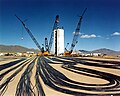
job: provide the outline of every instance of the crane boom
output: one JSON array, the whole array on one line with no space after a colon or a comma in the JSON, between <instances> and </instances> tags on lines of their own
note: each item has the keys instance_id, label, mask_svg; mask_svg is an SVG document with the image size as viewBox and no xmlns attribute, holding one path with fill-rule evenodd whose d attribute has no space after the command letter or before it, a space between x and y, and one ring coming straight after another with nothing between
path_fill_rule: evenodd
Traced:
<instances>
[{"instance_id":1,"label":"crane boom","mask_svg":"<svg viewBox=\"0 0 120 96\"><path fill-rule=\"evenodd\" d=\"M25 29L27 31L31 38L39 49L41 51L42 51L41 47L35 38L32 33L26 26L24 22L16 15L15 15L20 22L21 22Z\"/></svg>"},{"instance_id":2,"label":"crane boom","mask_svg":"<svg viewBox=\"0 0 120 96\"><path fill-rule=\"evenodd\" d=\"M77 27L75 31L73 39L70 50L70 52L71 54L75 46L78 42L79 41L77 41L80 33L80 29L82 20L84 14L87 9L87 7L83 12L81 16L80 17L79 21L77 25Z\"/></svg>"},{"instance_id":3,"label":"crane boom","mask_svg":"<svg viewBox=\"0 0 120 96\"><path fill-rule=\"evenodd\" d=\"M49 48L48 45L48 41L46 37L45 39L45 48L47 52Z\"/></svg>"},{"instance_id":4,"label":"crane boom","mask_svg":"<svg viewBox=\"0 0 120 96\"><path fill-rule=\"evenodd\" d=\"M65 51L68 51L67 48L69 44L68 42L65 48Z\"/></svg>"},{"instance_id":5,"label":"crane boom","mask_svg":"<svg viewBox=\"0 0 120 96\"><path fill-rule=\"evenodd\" d=\"M53 43L54 35L54 30L59 28L58 24L59 22L59 15L57 15L55 20L54 25L52 30L51 37L49 43L49 50L48 50L50 53L51 49Z\"/></svg>"}]
</instances>

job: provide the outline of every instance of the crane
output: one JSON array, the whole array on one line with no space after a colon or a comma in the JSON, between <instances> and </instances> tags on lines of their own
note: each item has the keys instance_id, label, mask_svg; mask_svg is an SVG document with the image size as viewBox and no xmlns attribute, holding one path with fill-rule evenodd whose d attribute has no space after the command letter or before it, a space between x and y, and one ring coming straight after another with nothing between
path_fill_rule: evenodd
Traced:
<instances>
[{"instance_id":1,"label":"crane","mask_svg":"<svg viewBox=\"0 0 120 96\"><path fill-rule=\"evenodd\" d=\"M22 24L29 35L36 45L43 54L44 51L42 47L41 49L41 47L34 36L33 36L32 32L28 29L23 21L16 15L15 15L17 18Z\"/></svg>"},{"instance_id":2,"label":"crane","mask_svg":"<svg viewBox=\"0 0 120 96\"><path fill-rule=\"evenodd\" d=\"M68 51L67 48L69 44L68 42L65 48L65 51Z\"/></svg>"},{"instance_id":3,"label":"crane","mask_svg":"<svg viewBox=\"0 0 120 96\"><path fill-rule=\"evenodd\" d=\"M56 17L52 31L50 39L49 44L48 52L50 53L52 47L54 36L54 30L59 28L59 24L58 26L59 20L59 15L56 15Z\"/></svg>"},{"instance_id":4,"label":"crane","mask_svg":"<svg viewBox=\"0 0 120 96\"><path fill-rule=\"evenodd\" d=\"M43 54L44 56L48 56L49 55L48 50L49 50L48 41L46 37L45 40L45 46L44 46L46 50L45 50Z\"/></svg>"},{"instance_id":5,"label":"crane","mask_svg":"<svg viewBox=\"0 0 120 96\"><path fill-rule=\"evenodd\" d=\"M47 52L49 49L48 45L48 41L46 37L45 40L45 48Z\"/></svg>"},{"instance_id":6,"label":"crane","mask_svg":"<svg viewBox=\"0 0 120 96\"><path fill-rule=\"evenodd\" d=\"M76 28L72 42L70 49L70 51L66 51L65 54L66 55L70 55L72 53L75 46L78 42L78 38L80 33L80 29L83 17L83 16L85 13L87 9L86 7L85 9L80 17L79 21Z\"/></svg>"}]
</instances>

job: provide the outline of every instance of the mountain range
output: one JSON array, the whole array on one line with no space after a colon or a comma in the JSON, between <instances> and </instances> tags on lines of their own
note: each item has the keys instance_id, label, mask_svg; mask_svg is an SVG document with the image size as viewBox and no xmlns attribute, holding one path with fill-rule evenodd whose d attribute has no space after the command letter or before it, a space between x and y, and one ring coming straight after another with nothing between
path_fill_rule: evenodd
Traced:
<instances>
[{"instance_id":1,"label":"mountain range","mask_svg":"<svg viewBox=\"0 0 120 96\"><path fill-rule=\"evenodd\" d=\"M94 50L92 51L80 50L79 51L83 53L99 53L108 55L112 56L116 56L120 55L120 51L116 51L105 48L101 48L101 49Z\"/></svg>"},{"instance_id":2,"label":"mountain range","mask_svg":"<svg viewBox=\"0 0 120 96\"><path fill-rule=\"evenodd\" d=\"M39 50L35 49L32 48L32 49L21 46L17 45L0 45L0 52L24 52L28 51L39 52Z\"/></svg>"},{"instance_id":3,"label":"mountain range","mask_svg":"<svg viewBox=\"0 0 120 96\"><path fill-rule=\"evenodd\" d=\"M39 50L37 49L33 49L32 47L32 49L21 46L17 45L0 45L0 52L24 52L28 51L39 52ZM116 51L104 48L100 48L102 49L93 50L93 51L79 50L80 52L85 53L100 53L113 56L117 56L120 55L120 51Z\"/></svg>"}]
</instances>

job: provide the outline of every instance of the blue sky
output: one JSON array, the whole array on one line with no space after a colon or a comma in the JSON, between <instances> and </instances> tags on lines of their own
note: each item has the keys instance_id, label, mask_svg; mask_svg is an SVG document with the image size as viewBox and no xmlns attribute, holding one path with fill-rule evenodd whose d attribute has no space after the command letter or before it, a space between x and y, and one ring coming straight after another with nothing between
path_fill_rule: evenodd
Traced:
<instances>
[{"instance_id":1,"label":"blue sky","mask_svg":"<svg viewBox=\"0 0 120 96\"><path fill-rule=\"evenodd\" d=\"M106 48L114 50L120 51L120 4L120 0L0 0L0 44L9 45L19 45L24 46L30 48L37 48L36 46L22 26L21 24L13 14L17 14L22 20L28 19L27 23L26 21L26 26L30 29L40 44L41 45L41 47L44 42L44 38L47 37L49 41L52 30L53 25L55 20L55 16L59 14L60 21L59 25L64 27L65 33L65 46L68 42L71 44L73 38L73 34L76 28L79 19L79 15L81 15L84 9L87 8L87 10L83 18L83 20L80 32L81 32L80 36L79 36L77 45L76 45L75 49L92 50L102 48ZM68 50L70 46L69 44L68 48ZM21 39L23 36L23 40Z\"/></svg>"}]
</instances>

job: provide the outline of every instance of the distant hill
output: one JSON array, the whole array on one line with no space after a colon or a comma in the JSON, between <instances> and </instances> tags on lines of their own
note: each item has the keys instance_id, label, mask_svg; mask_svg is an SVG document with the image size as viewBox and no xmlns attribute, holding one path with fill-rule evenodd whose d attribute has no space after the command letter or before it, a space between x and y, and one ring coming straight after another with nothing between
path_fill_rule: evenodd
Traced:
<instances>
[{"instance_id":1,"label":"distant hill","mask_svg":"<svg viewBox=\"0 0 120 96\"><path fill-rule=\"evenodd\" d=\"M24 52L29 51L38 52L40 51L36 49L32 49L21 46L17 45L0 45L0 52ZM100 53L113 56L117 56L120 55L120 51L116 51L104 48L100 49L94 50L93 51L79 50L80 52L85 53Z\"/></svg>"},{"instance_id":2,"label":"distant hill","mask_svg":"<svg viewBox=\"0 0 120 96\"><path fill-rule=\"evenodd\" d=\"M120 51L116 51L104 48L100 49L94 50L92 52L96 53L100 53L113 56L117 56L120 55Z\"/></svg>"},{"instance_id":3,"label":"distant hill","mask_svg":"<svg viewBox=\"0 0 120 96\"><path fill-rule=\"evenodd\" d=\"M90 51L83 50L79 50L80 52L85 53L89 53Z\"/></svg>"},{"instance_id":4,"label":"distant hill","mask_svg":"<svg viewBox=\"0 0 120 96\"><path fill-rule=\"evenodd\" d=\"M17 45L0 45L0 52L24 52L29 51L38 52L40 51L36 49L32 49L21 46Z\"/></svg>"},{"instance_id":5,"label":"distant hill","mask_svg":"<svg viewBox=\"0 0 120 96\"><path fill-rule=\"evenodd\" d=\"M95 50L91 51L82 50L78 50L83 53L100 53L113 56L116 56L120 55L120 51L116 51L104 48L102 48L100 49Z\"/></svg>"}]
</instances>

